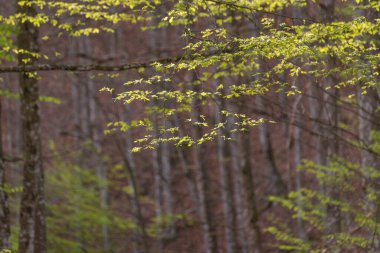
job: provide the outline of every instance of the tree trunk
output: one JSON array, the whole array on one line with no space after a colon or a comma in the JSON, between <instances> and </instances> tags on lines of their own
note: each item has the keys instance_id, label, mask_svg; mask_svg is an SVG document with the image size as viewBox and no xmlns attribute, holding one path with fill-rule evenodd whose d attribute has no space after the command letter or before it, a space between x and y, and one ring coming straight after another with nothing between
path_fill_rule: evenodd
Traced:
<instances>
[{"instance_id":1,"label":"tree trunk","mask_svg":"<svg viewBox=\"0 0 380 253\"><path fill-rule=\"evenodd\" d=\"M163 184L162 175L161 156L162 158L161 149L161 145L157 145L152 151L152 165L154 172L154 184L155 206L155 214L159 221L160 217L161 218L164 213L163 206L164 201L163 192ZM164 249L163 239L161 234L163 233L163 228L161 222L159 225L159 233L157 236L158 252L163 253ZM154 138L158 138L159 134L158 133L158 121L155 115L154 126Z\"/></svg>"},{"instance_id":2,"label":"tree trunk","mask_svg":"<svg viewBox=\"0 0 380 253\"><path fill-rule=\"evenodd\" d=\"M199 196L199 212L201 220L202 226L204 243L204 247L205 253L217 253L218 251L217 237L215 232L216 228L213 224L210 201L210 184L206 166L205 165L205 144L199 145L195 144L192 149L194 154L194 159L196 175L196 179ZM201 121L200 112L201 104L199 100L195 99L192 105L192 120L197 122ZM193 135L195 140L199 140L202 135L202 129L198 126L193 126ZM194 92L199 92L199 87L194 87Z\"/></svg>"},{"instance_id":3,"label":"tree trunk","mask_svg":"<svg viewBox=\"0 0 380 253\"><path fill-rule=\"evenodd\" d=\"M164 235L166 239L171 239L175 237L176 232L174 227L173 216L173 207L174 209L172 186L173 181L172 176L171 151L168 143L166 142L161 144L161 154L162 156L161 160L162 170L163 190L163 194L165 214L166 215L170 216L169 224L166 224L167 227L165 228ZM168 127L165 124L164 127Z\"/></svg>"},{"instance_id":4,"label":"tree trunk","mask_svg":"<svg viewBox=\"0 0 380 253\"><path fill-rule=\"evenodd\" d=\"M270 176L272 180L274 190L276 195L283 195L286 193L287 189L286 185L283 180L280 172L276 164L272 146L270 133L269 128L269 124L265 122L259 125L259 136L261 147L264 157L264 159L269 169ZM257 98L257 105L259 109L264 109L263 99L259 96Z\"/></svg>"},{"instance_id":5,"label":"tree trunk","mask_svg":"<svg viewBox=\"0 0 380 253\"><path fill-rule=\"evenodd\" d=\"M301 162L303 154L302 144L301 140L302 136L301 128L297 126L297 122L301 122L301 118L300 116L301 112L300 107L302 96L300 95L296 100L293 107L293 111L294 115L293 115L295 123L293 127L294 127L294 131L293 135L294 141L294 163L296 178L295 183L296 191L299 191L302 187L302 179L303 173L296 168L301 165ZM304 221L302 219L302 212L303 214L302 206L303 204L300 196L298 196L297 201L299 208L297 214L297 227L298 235L305 240L306 236L304 225Z\"/></svg>"},{"instance_id":6,"label":"tree trunk","mask_svg":"<svg viewBox=\"0 0 380 253\"><path fill-rule=\"evenodd\" d=\"M258 223L259 219L259 215L256 200L255 188L250 155L250 144L249 135L247 132L247 135L243 137L243 159L242 172L241 170L243 180L242 184L244 201L244 219L245 229L247 234L248 240L247 239L248 248L250 253L258 253L262 252L262 248L261 235L260 228Z\"/></svg>"},{"instance_id":7,"label":"tree trunk","mask_svg":"<svg viewBox=\"0 0 380 253\"><path fill-rule=\"evenodd\" d=\"M5 188L6 184L5 175L5 168L3 148L2 129L3 129L2 112L2 98L0 98L0 251L3 249L10 249L10 212L9 208L8 195Z\"/></svg>"},{"instance_id":8,"label":"tree trunk","mask_svg":"<svg viewBox=\"0 0 380 253\"><path fill-rule=\"evenodd\" d=\"M125 142L125 148L122 148L123 145L119 145L120 147L119 149L121 153L126 170L128 174L128 185L132 187L133 192L130 198L134 222L139 226L139 229L136 229L133 233L132 239L135 243L132 252L137 253L149 253L150 249L149 246L148 237L141 204L139 197L138 170L136 163L136 159L134 155L131 151L133 147L133 129L131 129L125 133L126 138ZM112 43L110 43L110 54L111 58L117 59L119 57L126 58L126 52L120 49L118 45L120 41L124 41L123 33L116 28L115 34L112 38ZM125 106L123 115L126 122L130 122L132 119L133 111L128 103ZM118 59L115 63L119 64Z\"/></svg>"},{"instance_id":9,"label":"tree trunk","mask_svg":"<svg viewBox=\"0 0 380 253\"><path fill-rule=\"evenodd\" d=\"M99 187L99 191L100 205L103 212L107 212L109 205L109 198L107 182L108 179L107 176L108 173L107 168L101 158L102 150L100 141L100 137L101 133L97 126L97 121L99 116L96 101L97 93L96 86L92 78L89 77L86 83L87 88L88 92L88 102L89 124L88 122L89 129L88 131L92 142L95 149L95 161L97 160L95 165L96 173L97 177L100 182ZM111 248L109 232L109 228L108 224L102 224L103 248L103 253L109 253L112 251ZM84 42L85 51L87 55L92 55L93 53L91 41L85 37Z\"/></svg>"},{"instance_id":10,"label":"tree trunk","mask_svg":"<svg viewBox=\"0 0 380 253\"><path fill-rule=\"evenodd\" d=\"M155 187L156 209L156 215L159 221L161 220L166 221L167 218L172 219L173 211L172 179L172 167L170 157L171 152L168 143L159 143L153 151L153 166L155 173ZM160 221L160 233L158 237L160 247L163 252L165 247L164 240L168 239L172 239L175 235L174 224L170 220L168 223L164 222L162 225ZM155 138L159 138L160 134L158 128L162 125L165 129L167 126L164 120L160 121L156 116L154 127L155 127ZM156 102L154 102L154 106L157 106ZM164 133L164 138L166 137Z\"/></svg>"},{"instance_id":11,"label":"tree trunk","mask_svg":"<svg viewBox=\"0 0 380 253\"><path fill-rule=\"evenodd\" d=\"M243 189L243 180L242 165L241 161L243 160L242 154L241 141L241 135L235 132L231 134L232 136L232 140L228 142L228 148L230 149L231 159L231 166L233 173L233 180L235 204L236 222L236 228L238 231L237 235L241 250L237 252L249 253L247 232L244 223L245 222L244 217L244 197L245 195Z\"/></svg>"},{"instance_id":12,"label":"tree trunk","mask_svg":"<svg viewBox=\"0 0 380 253\"><path fill-rule=\"evenodd\" d=\"M338 104L339 92L337 88L333 88L331 95L326 89L324 92L324 101L326 105L322 115L324 123L329 126L325 130L325 135L323 149L327 151L327 158L328 158L334 155L339 155L340 147L337 138L335 138L334 134L339 134L339 111ZM328 231L331 233L341 233L341 211L339 206L335 206L331 204L328 204L326 209L327 213L327 221ZM332 22L335 14L335 0L326 0L320 3L326 22ZM341 200L339 187L331 186L326 188L327 195L334 199ZM326 87L333 87L337 81L331 73L330 75L325 81ZM333 69L336 64L333 58L328 56L326 60L328 64L327 65L329 69ZM340 250L336 251L340 253Z\"/></svg>"},{"instance_id":13,"label":"tree trunk","mask_svg":"<svg viewBox=\"0 0 380 253\"><path fill-rule=\"evenodd\" d=\"M85 137L83 133L84 132L83 127L83 102L84 98L83 93L83 86L80 79L80 74L76 73L69 79L72 84L72 91L71 89L74 121L74 134L75 140L76 150L82 150L82 142ZM84 233L83 228L82 221L79 219L76 225L76 229L72 232L77 236L76 240L80 247L81 252L85 252L84 240L83 235ZM78 48L79 46L75 39L70 38L70 43L68 49L68 56L74 58L79 52ZM76 156L75 163L78 164L81 169L84 165L84 155L80 154L81 155ZM76 196L79 201L75 206L76 212L78 215L81 211L80 203L80 195ZM82 175L78 175L79 179L82 185ZM79 59L78 64L82 63Z\"/></svg>"},{"instance_id":14,"label":"tree trunk","mask_svg":"<svg viewBox=\"0 0 380 253\"><path fill-rule=\"evenodd\" d=\"M45 203L44 192L44 179L42 163L41 148L40 121L38 99L39 95L38 82L36 73L31 73L21 72L19 76L21 91L20 99L21 107L21 113L23 145L23 156L24 160L23 171L23 190L21 198L20 217L19 250L20 253L44 253L47 251L46 244ZM20 28L18 36L18 47L29 52L39 53L38 42L38 30L30 22L26 21L19 24ZM24 5L22 6L18 5L18 13L32 17L37 14L35 10L32 6ZM21 65L25 64L24 59L30 58L28 64L32 64L37 60L27 54L18 54L18 64Z\"/></svg>"},{"instance_id":15,"label":"tree trunk","mask_svg":"<svg viewBox=\"0 0 380 253\"><path fill-rule=\"evenodd\" d=\"M139 230L134 231L132 239L135 243L133 247L133 252L138 253L142 252L147 253L150 251L148 241L148 237L145 224L140 201L138 193L139 194L137 178L137 168L135 163L135 159L132 152L130 151L132 148L132 136L129 130L127 133L127 138L125 148L123 148L123 144L117 140L116 142L123 159L123 162L129 177L128 178L128 185L132 187L132 192L131 200L132 212L134 216L134 220L139 226ZM129 111L127 106L126 110L127 116Z\"/></svg>"},{"instance_id":16,"label":"tree trunk","mask_svg":"<svg viewBox=\"0 0 380 253\"><path fill-rule=\"evenodd\" d=\"M124 155L124 162L129 176L129 180L128 184L132 186L133 191L133 195L131 196L133 213L134 214L136 223L140 226L141 232L136 232L137 245L135 252L139 252L148 253L149 251L148 236L146 231L146 227L138 194L139 194L137 180L137 169L134 157L131 151L132 147L132 141L133 143L132 136L129 130L127 133L127 141L126 145L127 149Z\"/></svg>"},{"instance_id":17,"label":"tree trunk","mask_svg":"<svg viewBox=\"0 0 380 253\"><path fill-rule=\"evenodd\" d=\"M225 143L221 136L224 135L230 135L224 129L218 128L217 148L217 158L219 170L221 193L224 218L224 226L226 246L226 253L232 253L236 252L236 236L234 231L235 217L233 206L234 206L233 194L232 179L232 175L231 171L228 167L231 163L231 154L229 154L228 143ZM216 124L222 123L226 119L222 119L220 112L225 109L224 102L218 98L217 102L216 115Z\"/></svg>"}]
</instances>

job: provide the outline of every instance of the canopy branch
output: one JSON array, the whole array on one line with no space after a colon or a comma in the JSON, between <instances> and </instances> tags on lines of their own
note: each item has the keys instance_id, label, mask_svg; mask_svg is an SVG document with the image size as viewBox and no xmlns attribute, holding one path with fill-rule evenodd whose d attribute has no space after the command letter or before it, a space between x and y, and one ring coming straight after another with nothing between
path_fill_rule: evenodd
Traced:
<instances>
[{"instance_id":1,"label":"canopy branch","mask_svg":"<svg viewBox=\"0 0 380 253\"><path fill-rule=\"evenodd\" d=\"M67 64L44 64L26 65L4 66L0 66L0 73L32 72L51 71L70 71L77 72L96 71L100 71L113 72L130 70L142 68L148 68L153 67L155 63L165 64L172 63L176 63L182 60L193 60L198 57L208 57L224 53L232 53L237 50L229 47L223 50L217 50L201 54L192 55L190 56L185 54L173 57L163 58L145 62L137 63L126 63L118 65L87 64L80 64L82 65L74 64L75 65Z\"/></svg>"},{"instance_id":2,"label":"canopy branch","mask_svg":"<svg viewBox=\"0 0 380 253\"><path fill-rule=\"evenodd\" d=\"M116 71L121 71L152 67L152 64L157 62L160 63L165 63L178 62L182 57L174 57L172 58L166 58L148 62L138 63L129 63L118 65L109 65L93 64L89 64L85 65L85 64L80 65L76 64L75 65L65 64L42 64L32 65L10 66L0 67L0 73L30 72L43 71L73 71L77 72L94 71L105 71L109 72Z\"/></svg>"}]
</instances>

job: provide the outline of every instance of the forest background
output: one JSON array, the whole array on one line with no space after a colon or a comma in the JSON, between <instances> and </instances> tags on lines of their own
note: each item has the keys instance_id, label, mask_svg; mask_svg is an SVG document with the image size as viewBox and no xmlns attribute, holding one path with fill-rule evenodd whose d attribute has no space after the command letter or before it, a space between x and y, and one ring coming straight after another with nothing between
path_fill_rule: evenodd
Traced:
<instances>
[{"instance_id":1,"label":"forest background","mask_svg":"<svg viewBox=\"0 0 380 253\"><path fill-rule=\"evenodd\" d=\"M0 250L25 253L64 252L135 252L203 252L207 253L320 252L380 252L379 161L380 144L379 123L380 3L376 0L185 0L181 1L117 0L86 0L68 1L26 0L2 1L0 7L0 243Z\"/></svg>"}]
</instances>

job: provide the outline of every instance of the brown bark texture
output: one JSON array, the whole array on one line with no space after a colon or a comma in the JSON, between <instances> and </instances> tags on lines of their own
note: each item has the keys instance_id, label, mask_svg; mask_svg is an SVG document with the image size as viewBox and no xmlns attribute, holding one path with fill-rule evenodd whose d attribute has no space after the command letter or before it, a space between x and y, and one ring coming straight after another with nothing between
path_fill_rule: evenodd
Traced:
<instances>
[{"instance_id":1,"label":"brown bark texture","mask_svg":"<svg viewBox=\"0 0 380 253\"><path fill-rule=\"evenodd\" d=\"M8 194L6 190L5 169L5 165L3 149L2 128L3 121L1 120L2 114L2 101L0 97L0 250L5 249L10 249L10 212L9 207Z\"/></svg>"},{"instance_id":2,"label":"brown bark texture","mask_svg":"<svg viewBox=\"0 0 380 253\"><path fill-rule=\"evenodd\" d=\"M20 217L19 250L20 253L43 253L47 252L46 237L45 210L44 187L44 179L42 163L39 106L38 102L39 94L38 80L35 73L27 72L20 72L19 79L21 92L20 96L23 146L23 156L24 160L23 169L23 189L21 198ZM38 30L33 24L28 21L24 21L19 24L20 30L17 39L19 49L25 50L26 52L39 53L38 40ZM36 60L32 55L22 53L18 55L18 62L19 66L25 65L25 63L34 64ZM34 17L37 14L34 8L26 5L22 6L18 5L18 13Z\"/></svg>"}]
</instances>

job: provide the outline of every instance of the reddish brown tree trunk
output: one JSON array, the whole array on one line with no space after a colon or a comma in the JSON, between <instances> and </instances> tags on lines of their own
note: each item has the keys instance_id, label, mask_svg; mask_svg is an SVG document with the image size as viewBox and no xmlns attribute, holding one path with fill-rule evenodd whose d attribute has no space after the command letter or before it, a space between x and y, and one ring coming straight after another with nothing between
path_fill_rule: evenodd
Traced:
<instances>
[{"instance_id":1,"label":"reddish brown tree trunk","mask_svg":"<svg viewBox=\"0 0 380 253\"><path fill-rule=\"evenodd\" d=\"M251 150L249 138L249 132L247 135L243 137L243 164L241 170L243 180L242 184L244 201L244 218L246 233L248 238L246 243L248 247L248 252L253 253L258 253L262 252L261 231L258 223L259 221L259 214L258 212L253 173L250 155L250 150Z\"/></svg>"},{"instance_id":2,"label":"reddish brown tree trunk","mask_svg":"<svg viewBox=\"0 0 380 253\"><path fill-rule=\"evenodd\" d=\"M224 221L224 227L226 251L228 253L232 253L236 252L236 235L234 227L235 223L234 201L233 196L233 191L232 172L230 168L231 164L231 158L230 149L228 149L228 145L222 137L224 135L229 137L230 133L224 129L218 129L218 135L220 135L217 139L216 148L217 158L220 177L221 195L223 209ZM216 114L215 116L217 124L222 123L227 120L219 113L226 108L225 102L221 99L217 99Z\"/></svg>"},{"instance_id":3,"label":"reddish brown tree trunk","mask_svg":"<svg viewBox=\"0 0 380 253\"><path fill-rule=\"evenodd\" d=\"M218 245L216 231L216 227L214 224L214 220L212 215L212 211L210 199L210 181L209 176L207 172L206 160L205 155L205 144L201 145L194 145L192 149L194 156L194 165L195 169L197 186L197 190L199 194L199 205L198 209L202 225L203 238L204 242L204 253L218 253ZM195 99L192 105L192 120L197 122L201 122L201 100ZM198 126L193 128L193 135L196 140L200 139L202 135L202 129ZM194 86L194 91L199 93L199 87Z\"/></svg>"}]
</instances>

